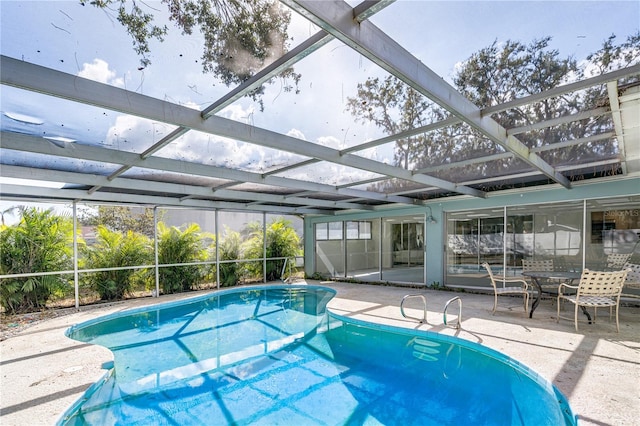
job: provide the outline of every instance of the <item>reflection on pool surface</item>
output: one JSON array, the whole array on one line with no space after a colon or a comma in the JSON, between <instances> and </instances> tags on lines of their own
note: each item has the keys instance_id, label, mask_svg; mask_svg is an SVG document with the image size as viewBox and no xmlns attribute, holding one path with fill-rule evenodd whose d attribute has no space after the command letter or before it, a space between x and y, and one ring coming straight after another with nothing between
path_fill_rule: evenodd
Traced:
<instances>
[{"instance_id":1,"label":"reflection on pool surface","mask_svg":"<svg viewBox=\"0 0 640 426\"><path fill-rule=\"evenodd\" d=\"M314 286L262 286L224 291L188 301L161 305L105 317L72 327L66 332L70 338L107 347L114 353L114 367L60 419L60 424L174 424L279 424L290 425L330 424L503 425L572 425L576 422L565 399L551 384L517 362L499 353L466 341L433 333L369 324L326 313L326 305L335 294L332 289Z\"/></svg>"}]
</instances>

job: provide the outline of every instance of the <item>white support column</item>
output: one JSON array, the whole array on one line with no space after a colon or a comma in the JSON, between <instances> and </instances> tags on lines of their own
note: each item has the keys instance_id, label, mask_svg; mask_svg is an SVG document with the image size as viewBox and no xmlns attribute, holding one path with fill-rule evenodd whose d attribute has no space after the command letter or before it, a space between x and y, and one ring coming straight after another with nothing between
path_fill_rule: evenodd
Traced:
<instances>
[{"instance_id":1,"label":"white support column","mask_svg":"<svg viewBox=\"0 0 640 426\"><path fill-rule=\"evenodd\" d=\"M155 276L155 297L159 297L160 290L159 279L159 267L158 260L159 262L158 247L158 235L157 228L158 230L157 215L157 206L155 206L153 211L154 213L154 254Z\"/></svg>"},{"instance_id":2,"label":"white support column","mask_svg":"<svg viewBox=\"0 0 640 426\"><path fill-rule=\"evenodd\" d=\"M422 247L423 271L423 284L427 287L427 263L426 254L427 232L427 215L425 212L423 215L423 224Z\"/></svg>"},{"instance_id":3,"label":"white support column","mask_svg":"<svg viewBox=\"0 0 640 426\"><path fill-rule=\"evenodd\" d=\"M507 250L506 252L507 246L507 228L508 226L507 209L505 205L503 208L503 278L507 279L506 278L507 274ZM507 285L503 281L503 286Z\"/></svg>"},{"instance_id":4,"label":"white support column","mask_svg":"<svg viewBox=\"0 0 640 426\"><path fill-rule=\"evenodd\" d=\"M216 283L217 289L220 289L220 275L219 252L219 246L220 242L219 235L219 228L218 226L219 216L217 208L214 212L215 216L214 221L214 228L216 245L215 246L216 271Z\"/></svg>"},{"instance_id":5,"label":"white support column","mask_svg":"<svg viewBox=\"0 0 640 426\"><path fill-rule=\"evenodd\" d=\"M341 221L342 225L342 236L343 258L343 267L344 271L343 273L343 277L346 278L348 274L348 261L347 256L348 258L347 247L347 236L346 221L342 220L344 221Z\"/></svg>"},{"instance_id":6,"label":"white support column","mask_svg":"<svg viewBox=\"0 0 640 426\"><path fill-rule=\"evenodd\" d=\"M267 213L263 212L263 256L262 254L263 260L263 283L267 283L267 264L266 255L267 241L266 218L266 214Z\"/></svg>"},{"instance_id":7,"label":"white support column","mask_svg":"<svg viewBox=\"0 0 640 426\"><path fill-rule=\"evenodd\" d=\"M382 278L383 264L383 247L382 243L383 237L383 221L381 216L380 218L378 218L379 225L378 246L378 259L379 263L378 274L378 278L381 282Z\"/></svg>"},{"instance_id":8,"label":"white support column","mask_svg":"<svg viewBox=\"0 0 640 426\"><path fill-rule=\"evenodd\" d=\"M74 281L74 290L75 308L79 310L79 287L78 264L78 255L77 232L77 202L73 201L72 205L73 223L73 259Z\"/></svg>"},{"instance_id":9,"label":"white support column","mask_svg":"<svg viewBox=\"0 0 640 426\"><path fill-rule=\"evenodd\" d=\"M586 261L587 239L587 200L583 198L583 208L582 241L582 260L581 271L586 267Z\"/></svg>"}]
</instances>

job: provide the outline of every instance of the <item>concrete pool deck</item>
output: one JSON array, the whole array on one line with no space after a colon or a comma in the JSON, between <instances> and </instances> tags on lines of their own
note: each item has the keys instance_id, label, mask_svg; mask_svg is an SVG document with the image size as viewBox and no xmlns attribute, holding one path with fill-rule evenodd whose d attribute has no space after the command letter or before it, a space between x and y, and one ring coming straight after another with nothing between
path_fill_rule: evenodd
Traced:
<instances>
[{"instance_id":1,"label":"concrete pool deck","mask_svg":"<svg viewBox=\"0 0 640 426\"><path fill-rule=\"evenodd\" d=\"M576 333L572 321L555 322L555 301L543 299L531 319L523 310L520 298L501 297L496 315L491 315L493 294L476 294L376 285L307 281L333 288L339 293L327 306L335 313L359 319L413 329L429 330L466 339L497 350L523 363L554 384L567 398L581 425L637 425L640 418L640 307L623 305L620 309L620 333L616 333L615 321L609 322L607 310L602 309L595 324L580 323L580 330ZM80 311L43 321L0 343L0 423L4 426L53 425L68 407L81 397L86 389L105 374L102 365L112 360L111 353L106 349L70 340L63 334L69 326L104 315L137 307L197 296L201 292L133 300L97 307L82 307ZM402 317L399 307L402 297L408 294L423 294L427 297L428 325ZM444 324L442 311L446 301L458 295L463 302L462 328L458 330ZM405 304L405 314L415 317L423 315L420 299L410 299ZM447 311L449 325L457 320L458 306L454 302Z\"/></svg>"}]
</instances>

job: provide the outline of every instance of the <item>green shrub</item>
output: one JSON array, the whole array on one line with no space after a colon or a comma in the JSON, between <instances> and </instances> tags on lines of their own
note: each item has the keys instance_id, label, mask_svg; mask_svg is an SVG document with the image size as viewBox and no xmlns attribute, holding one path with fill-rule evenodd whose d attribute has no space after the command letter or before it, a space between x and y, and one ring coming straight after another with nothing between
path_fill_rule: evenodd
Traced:
<instances>
[{"instance_id":1,"label":"green shrub","mask_svg":"<svg viewBox=\"0 0 640 426\"><path fill-rule=\"evenodd\" d=\"M112 231L101 225L97 227L97 240L96 244L84 250L85 269L94 269L135 266L139 266L151 263L153 259L153 249L149 238L141 234L130 231L124 233ZM122 269L88 273L84 278L92 289L98 292L102 300L120 300L134 288L142 284L147 284L151 276L150 269Z\"/></svg>"},{"instance_id":2,"label":"green shrub","mask_svg":"<svg viewBox=\"0 0 640 426\"><path fill-rule=\"evenodd\" d=\"M0 274L12 274L59 271L72 269L73 241L73 223L71 218L55 215L52 210L39 210L35 208L22 209L21 219L18 224L0 229ZM43 308L52 295L63 292L70 282L61 275L47 275L43 276L4 279L0 281L0 305L9 313L27 312Z\"/></svg>"},{"instance_id":3,"label":"green shrub","mask_svg":"<svg viewBox=\"0 0 640 426\"><path fill-rule=\"evenodd\" d=\"M176 227L169 227L160 221L158 225L158 258L159 264L193 263L207 260L207 250L202 248L203 235L198 224L192 224L183 231ZM166 294L193 290L203 281L205 274L205 267L198 265L185 265L183 266L168 266L159 268L159 278L162 291Z\"/></svg>"},{"instance_id":4,"label":"green shrub","mask_svg":"<svg viewBox=\"0 0 640 426\"><path fill-rule=\"evenodd\" d=\"M295 264L295 257L300 253L300 238L293 227L290 221L280 217L272 221L266 228L266 239L267 237L265 257L270 258L287 258L289 267ZM262 257L263 249L263 230L260 223L256 222L248 226L251 237L246 243L247 247L245 251L248 258L258 258ZM276 280L281 278L282 270L284 264L284 260L269 260L266 265L266 280L271 281ZM252 262L246 266L252 275L258 277L262 277L262 262Z\"/></svg>"},{"instance_id":5,"label":"green shrub","mask_svg":"<svg viewBox=\"0 0 640 426\"><path fill-rule=\"evenodd\" d=\"M233 231L227 228L225 232L225 238L218 244L218 253L220 261L229 260L235 260L240 259L242 254L241 247L241 236L239 232ZM241 277L241 268L239 262L230 262L228 263L220 263L219 267L220 273L219 282L221 286L233 286L237 284Z\"/></svg>"}]
</instances>

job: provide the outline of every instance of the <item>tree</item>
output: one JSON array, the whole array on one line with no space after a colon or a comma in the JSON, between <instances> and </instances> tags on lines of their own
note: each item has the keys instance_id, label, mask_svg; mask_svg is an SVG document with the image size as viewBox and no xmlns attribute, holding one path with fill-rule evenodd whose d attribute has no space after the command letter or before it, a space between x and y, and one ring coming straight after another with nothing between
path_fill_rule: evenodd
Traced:
<instances>
[{"instance_id":1,"label":"tree","mask_svg":"<svg viewBox=\"0 0 640 426\"><path fill-rule=\"evenodd\" d=\"M585 71L586 77L602 74L633 65L640 61L640 30L619 44L615 44L616 36L613 34L604 42L602 48L588 56L587 60L593 66ZM638 81L636 76L633 81Z\"/></svg>"},{"instance_id":2,"label":"tree","mask_svg":"<svg viewBox=\"0 0 640 426\"><path fill-rule=\"evenodd\" d=\"M96 226L101 225L106 227L113 231L125 233L131 231L142 234L150 238L154 238L154 231L155 225L153 209L149 208L118 206L105 206L101 205L94 211L87 210L83 211L83 215L80 219L80 224L88 226ZM162 217L162 210L159 215L160 220Z\"/></svg>"},{"instance_id":3,"label":"tree","mask_svg":"<svg viewBox=\"0 0 640 426\"><path fill-rule=\"evenodd\" d=\"M458 70L453 82L463 94L480 108L484 108L504 103L519 98L548 90L568 82L572 76L580 76L580 71L575 60L571 58L561 58L558 50L549 49L550 37L532 41L529 45L509 40L500 46L496 42L472 55ZM579 92L574 92L493 114L492 118L507 129L525 126L578 112L586 108ZM586 120L525 132L516 136L529 147L534 148L547 145L561 140L578 139L593 133L594 127L602 125L601 120ZM483 165L482 175L494 174L499 175L504 170L524 167L524 163L514 158L507 158ZM545 160L553 164L559 164L575 158L584 148L576 146L563 150L549 151L543 155ZM473 140L483 141L478 144L487 153L498 153L503 151L474 132Z\"/></svg>"},{"instance_id":4,"label":"tree","mask_svg":"<svg viewBox=\"0 0 640 426\"><path fill-rule=\"evenodd\" d=\"M423 113L433 107L433 103L395 77L389 76L382 81L378 78L371 78L362 84L358 84L356 97L347 99L347 108L361 123L372 122L382 129L388 134L392 135L424 125L427 118ZM414 154L417 146L423 146L424 142L420 136L398 140L394 160L397 165L407 169L414 165L410 161Z\"/></svg>"},{"instance_id":5,"label":"tree","mask_svg":"<svg viewBox=\"0 0 640 426\"><path fill-rule=\"evenodd\" d=\"M227 86L244 82L267 64L278 58L287 52L289 39L287 31L291 19L290 12L276 0L162 0L169 12L169 18L185 34L191 34L198 29L204 38L202 61L203 71L213 73L224 82ZM151 50L149 44L152 39L163 41L169 30L166 25L157 25L153 11L145 3L134 0L94 0L89 3L105 10L117 9L117 20L121 23L132 38L134 49L141 58L141 67L147 67L152 63L148 55ZM289 68L279 75L284 80L292 80L296 88L301 76ZM250 94L257 101L265 89L261 86ZM286 84L284 90L289 91L294 89L290 84ZM80 0L81 4L85 4L86 0Z\"/></svg>"},{"instance_id":6,"label":"tree","mask_svg":"<svg viewBox=\"0 0 640 426\"><path fill-rule=\"evenodd\" d=\"M191 224L183 230L176 227L169 227L160 221L158 225L158 261L160 265L167 264L192 263L204 261L207 257L207 249L203 247L202 242L205 236L201 231L199 225ZM202 265L179 265L177 266L162 266L159 271L159 280L164 294L193 290L203 279L206 273Z\"/></svg>"},{"instance_id":7,"label":"tree","mask_svg":"<svg viewBox=\"0 0 640 426\"><path fill-rule=\"evenodd\" d=\"M39 210L35 208L21 208L21 221L13 226L3 226L0 230L0 274L13 274L62 271L72 269L73 222L69 217L56 215L52 210ZM24 312L44 308L48 300L56 293L64 293L65 288L69 286L68 276L50 275L3 279L0 288L0 305L9 313Z\"/></svg>"},{"instance_id":8,"label":"tree","mask_svg":"<svg viewBox=\"0 0 640 426\"><path fill-rule=\"evenodd\" d=\"M640 32L618 45L614 44L615 36L610 37L604 44L602 49L588 57L586 63L579 65L572 57L562 58L557 50L549 48L551 37L535 40L527 45L517 41L497 42L475 53L456 70L453 80L457 89L481 109L547 90L571 81L584 78L586 73L600 73L637 63L640 59ZM347 108L358 120L374 122L389 135L427 123L442 121L449 116L446 111L422 98L414 89L408 87L393 77L389 77L381 84L376 77L358 85L358 96L348 99ZM503 149L466 124L460 123L414 137L411 143L401 139L396 143L395 165L415 170L452 163L465 159L503 153ZM511 129L607 105L606 88L598 88L566 94L493 114L492 118L506 128ZM603 114L592 118L517 134L521 141L533 149L560 141L577 139L609 131L611 127L610 120ZM455 182L502 174L529 167L515 157L471 164L437 172L437 177ZM548 162L556 166L571 163L595 151L602 156L614 156L616 147L613 143L584 146L577 145L566 149L549 150L539 154ZM385 182L386 189L400 190L403 184L396 182Z\"/></svg>"}]
</instances>

